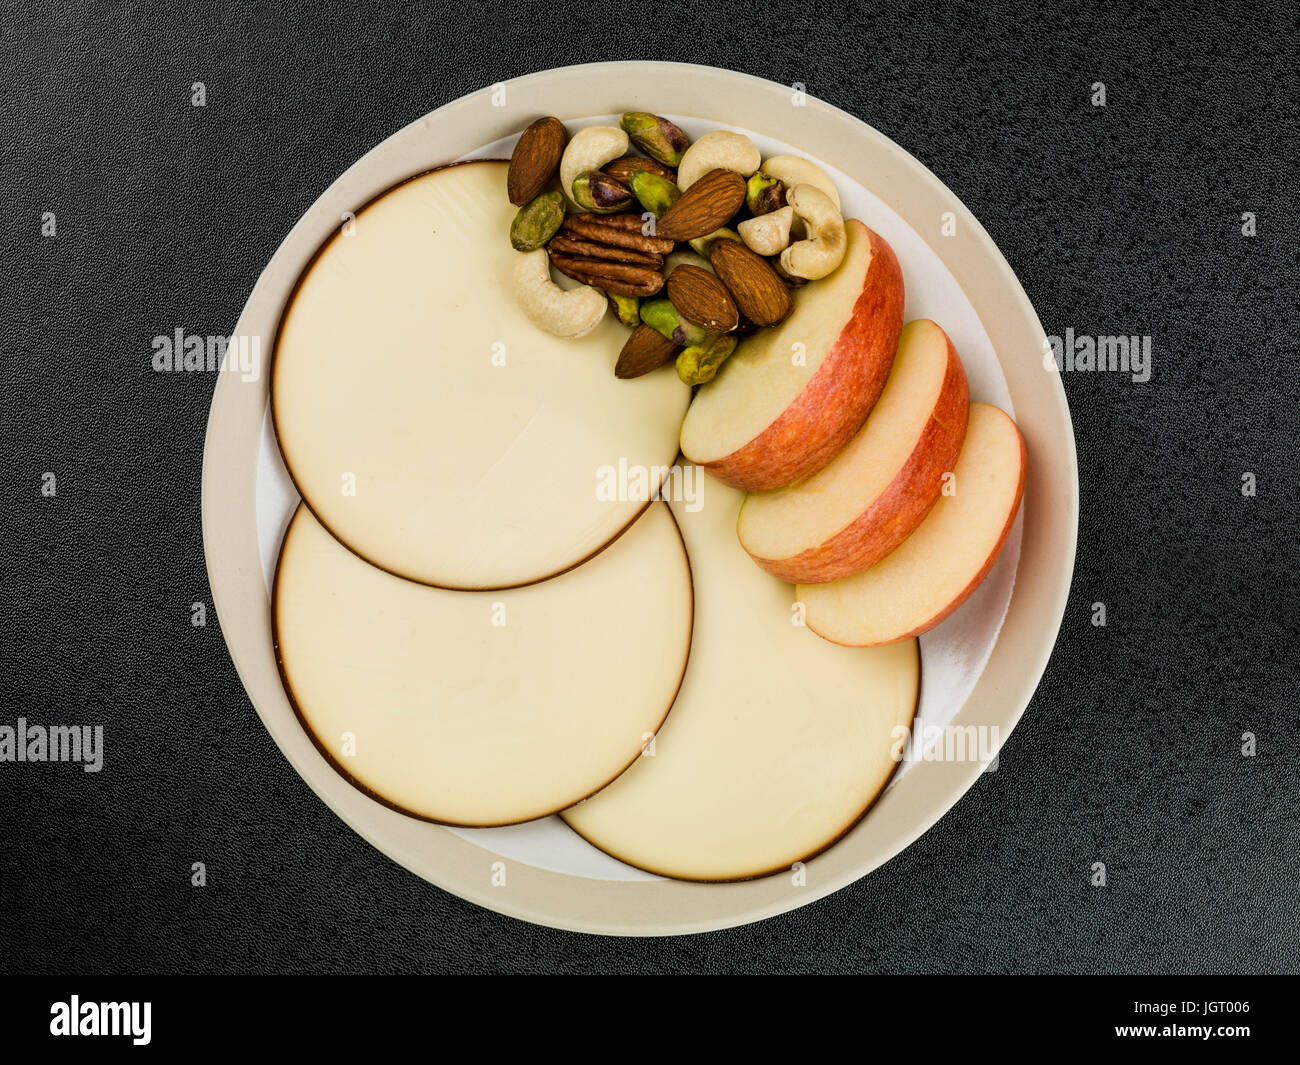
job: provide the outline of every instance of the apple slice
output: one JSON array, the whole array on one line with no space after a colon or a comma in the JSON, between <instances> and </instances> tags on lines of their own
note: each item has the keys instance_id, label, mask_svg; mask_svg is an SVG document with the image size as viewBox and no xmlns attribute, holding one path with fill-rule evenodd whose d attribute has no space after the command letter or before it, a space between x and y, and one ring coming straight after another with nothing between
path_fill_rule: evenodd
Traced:
<instances>
[{"instance_id":1,"label":"apple slice","mask_svg":"<svg viewBox=\"0 0 1300 1065\"><path fill-rule=\"evenodd\" d=\"M682 424L680 441L683 454L725 483L748 490L767 490L790 484L824 467L859 429L885 385L897 345L904 304L903 281L897 258L886 241L855 218L846 221L847 256L833 275L794 291L794 311L780 324L744 340L713 381L699 389Z\"/></svg>"},{"instance_id":2,"label":"apple slice","mask_svg":"<svg viewBox=\"0 0 1300 1065\"><path fill-rule=\"evenodd\" d=\"M884 390L862 429L827 466L806 480L774 492L750 494L741 510L737 530L742 545L760 567L791 583L810 584L830 582L867 568L893 550L919 525L939 497L944 473L953 470L967 426L968 387L962 363L943 329L929 320L916 320L903 327L892 371Z\"/></svg>"},{"instance_id":3,"label":"apple slice","mask_svg":"<svg viewBox=\"0 0 1300 1065\"><path fill-rule=\"evenodd\" d=\"M1027 457L1021 434L1012 419L995 406L971 404L966 437L954 471L954 494L944 494L918 528L897 549L867 570L835 582L799 587L798 596L805 605L807 627L831 642L854 647L879 646L922 634L938 625L966 600L989 572L1011 529L1021 499Z\"/></svg>"},{"instance_id":4,"label":"apple slice","mask_svg":"<svg viewBox=\"0 0 1300 1065\"><path fill-rule=\"evenodd\" d=\"M289 700L322 754L344 777L381 802L415 817L458 825L485 826L521 822L554 813L604 786L633 761L669 711L683 673L691 639L692 596L688 559L667 504L655 503L608 551L560 579L504 592L458 592L425 587L369 565L338 543L303 505L287 531L277 568L272 614L277 658Z\"/></svg>"},{"instance_id":5,"label":"apple slice","mask_svg":"<svg viewBox=\"0 0 1300 1065\"><path fill-rule=\"evenodd\" d=\"M563 813L564 820L591 843L624 862L667 877L709 881L743 879L784 870L827 847L850 829L881 793L896 768L895 753L913 718L920 683L918 650L914 640L876 649L847 650L813 638L791 623L792 588L753 567L733 533L743 493L706 478L698 509L673 503L692 563L697 605L691 656L674 708L642 757L611 785Z\"/></svg>"}]
</instances>

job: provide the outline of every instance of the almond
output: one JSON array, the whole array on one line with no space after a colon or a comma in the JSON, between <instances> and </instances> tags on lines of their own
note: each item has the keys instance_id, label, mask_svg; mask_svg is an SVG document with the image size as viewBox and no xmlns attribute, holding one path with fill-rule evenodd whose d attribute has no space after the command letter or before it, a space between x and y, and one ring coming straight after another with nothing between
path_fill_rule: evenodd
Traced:
<instances>
[{"instance_id":1,"label":"almond","mask_svg":"<svg viewBox=\"0 0 1300 1065\"><path fill-rule=\"evenodd\" d=\"M667 295L681 316L714 332L729 333L739 326L739 314L735 303L725 287L712 273L695 265L680 265L672 271L667 282Z\"/></svg>"},{"instance_id":2,"label":"almond","mask_svg":"<svg viewBox=\"0 0 1300 1065\"><path fill-rule=\"evenodd\" d=\"M721 227L737 213L744 201L746 192L746 180L732 170L716 169L701 177L684 192L681 197L657 222L656 235L678 241L683 241L707 235Z\"/></svg>"},{"instance_id":3,"label":"almond","mask_svg":"<svg viewBox=\"0 0 1300 1065\"><path fill-rule=\"evenodd\" d=\"M665 338L657 331L648 325L640 324L633 330L621 351L615 367L615 376L621 379L636 378L661 367L675 360L681 348Z\"/></svg>"},{"instance_id":4,"label":"almond","mask_svg":"<svg viewBox=\"0 0 1300 1065\"><path fill-rule=\"evenodd\" d=\"M792 310L792 302L788 289L767 261L737 241L719 238L710 248L710 262L716 274L731 294L744 318L760 326L772 326L783 320Z\"/></svg>"},{"instance_id":5,"label":"almond","mask_svg":"<svg viewBox=\"0 0 1300 1065\"><path fill-rule=\"evenodd\" d=\"M524 130L517 143L511 158L507 178L507 192L511 203L517 206L527 204L543 192L558 171L562 155L568 142L568 134L563 124L556 117L546 117L536 121Z\"/></svg>"}]
</instances>

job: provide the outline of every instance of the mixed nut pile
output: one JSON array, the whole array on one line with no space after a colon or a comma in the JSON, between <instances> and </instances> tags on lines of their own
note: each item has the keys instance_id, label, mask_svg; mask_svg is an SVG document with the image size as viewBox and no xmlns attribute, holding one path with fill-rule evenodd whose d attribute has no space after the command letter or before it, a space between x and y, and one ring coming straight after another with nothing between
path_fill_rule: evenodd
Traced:
<instances>
[{"instance_id":1,"label":"mixed nut pile","mask_svg":"<svg viewBox=\"0 0 1300 1065\"><path fill-rule=\"evenodd\" d=\"M557 117L541 118L523 131L509 163L508 196L519 209L510 230L511 245L521 253L514 277L517 299L532 321L554 335L577 338L593 330L608 310L632 330L614 369L619 378L635 378L675 360L678 374L689 386L708 382L736 348L738 337L785 320L793 307L789 289L830 275L845 257L846 238L837 189L823 169L804 159L784 154L765 160L749 138L728 130L711 131L693 143L672 121L646 112L626 112L618 125L581 128L572 138ZM565 290L552 281L551 267L582 284Z\"/></svg>"}]
</instances>

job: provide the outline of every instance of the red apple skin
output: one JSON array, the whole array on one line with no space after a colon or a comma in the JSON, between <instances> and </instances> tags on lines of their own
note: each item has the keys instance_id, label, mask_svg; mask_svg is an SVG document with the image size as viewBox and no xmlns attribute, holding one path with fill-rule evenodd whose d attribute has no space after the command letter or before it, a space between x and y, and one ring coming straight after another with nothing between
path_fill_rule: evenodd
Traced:
<instances>
[{"instance_id":1,"label":"red apple skin","mask_svg":"<svg viewBox=\"0 0 1300 1065\"><path fill-rule=\"evenodd\" d=\"M783 487L816 472L830 462L861 427L884 388L896 352L903 319L904 283L897 257L888 242L857 219L849 219L845 224L861 226L870 237L871 259L864 284L851 315L832 348L796 399L760 434L728 456L701 465L722 482L751 492Z\"/></svg>"},{"instance_id":2,"label":"red apple skin","mask_svg":"<svg viewBox=\"0 0 1300 1065\"><path fill-rule=\"evenodd\" d=\"M965 588L954 597L951 602L933 616L909 631L889 640L860 644L851 644L831 638L818 630L810 621L809 628L820 637L839 646L850 647L866 647L883 646L922 635L942 623L969 598L986 577L1000 554L1019 511L1024 488L1027 459L1026 446L1022 435L1018 434L1020 441L1020 474L1013 505L1010 509L1004 526L985 563Z\"/></svg>"},{"instance_id":3,"label":"red apple skin","mask_svg":"<svg viewBox=\"0 0 1300 1065\"><path fill-rule=\"evenodd\" d=\"M969 390L964 368L951 340L946 338L948 363L936 408L903 468L883 493L858 517L833 537L790 558L774 560L750 555L761 569L783 580L796 584L818 584L840 579L866 569L893 551L922 521L940 497L943 473L954 469L968 424Z\"/></svg>"}]
</instances>

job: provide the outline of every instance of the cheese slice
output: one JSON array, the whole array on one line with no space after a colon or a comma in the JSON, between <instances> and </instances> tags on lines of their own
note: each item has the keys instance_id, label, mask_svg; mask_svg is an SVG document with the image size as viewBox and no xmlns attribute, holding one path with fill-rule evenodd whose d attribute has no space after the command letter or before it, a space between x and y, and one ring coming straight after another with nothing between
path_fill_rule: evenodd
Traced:
<instances>
[{"instance_id":1,"label":"cheese slice","mask_svg":"<svg viewBox=\"0 0 1300 1065\"><path fill-rule=\"evenodd\" d=\"M534 582L575 566L611 542L646 507L647 493L622 493L612 499L600 490L611 469L644 470L647 485L674 461L690 393L670 366L633 382L615 379L612 369L628 332L608 314L591 334L577 340L552 337L528 320L514 299L511 275L518 256L507 239L515 209L506 197L506 162L482 161L443 168L398 185L358 212L353 224L332 237L305 272L284 314L276 342L271 387L273 421L283 457L299 492L320 521L347 546L376 565L419 582L461 589L502 588Z\"/></svg>"},{"instance_id":2,"label":"cheese slice","mask_svg":"<svg viewBox=\"0 0 1300 1065\"><path fill-rule=\"evenodd\" d=\"M350 780L386 804L419 817L455 825L486 826L526 821L558 811L603 787L633 761L667 714L682 676L691 640L692 598L690 568L668 505L656 502L612 548L561 579L503 592L455 592L415 584L369 565L338 543L303 506L299 508L286 534L277 570L273 612L277 653L289 698L322 753Z\"/></svg>"},{"instance_id":3,"label":"cheese slice","mask_svg":"<svg viewBox=\"0 0 1300 1065\"><path fill-rule=\"evenodd\" d=\"M692 654L676 703L650 750L609 787L563 813L564 820L589 842L627 863L664 876L707 881L742 879L782 870L830 845L864 814L897 767L893 756L913 718L919 692L919 653L914 640L874 649L844 649L814 638L795 622L794 588L760 571L743 551L733 531L744 493L706 477L697 511L674 504L692 563L696 608Z\"/></svg>"}]
</instances>

